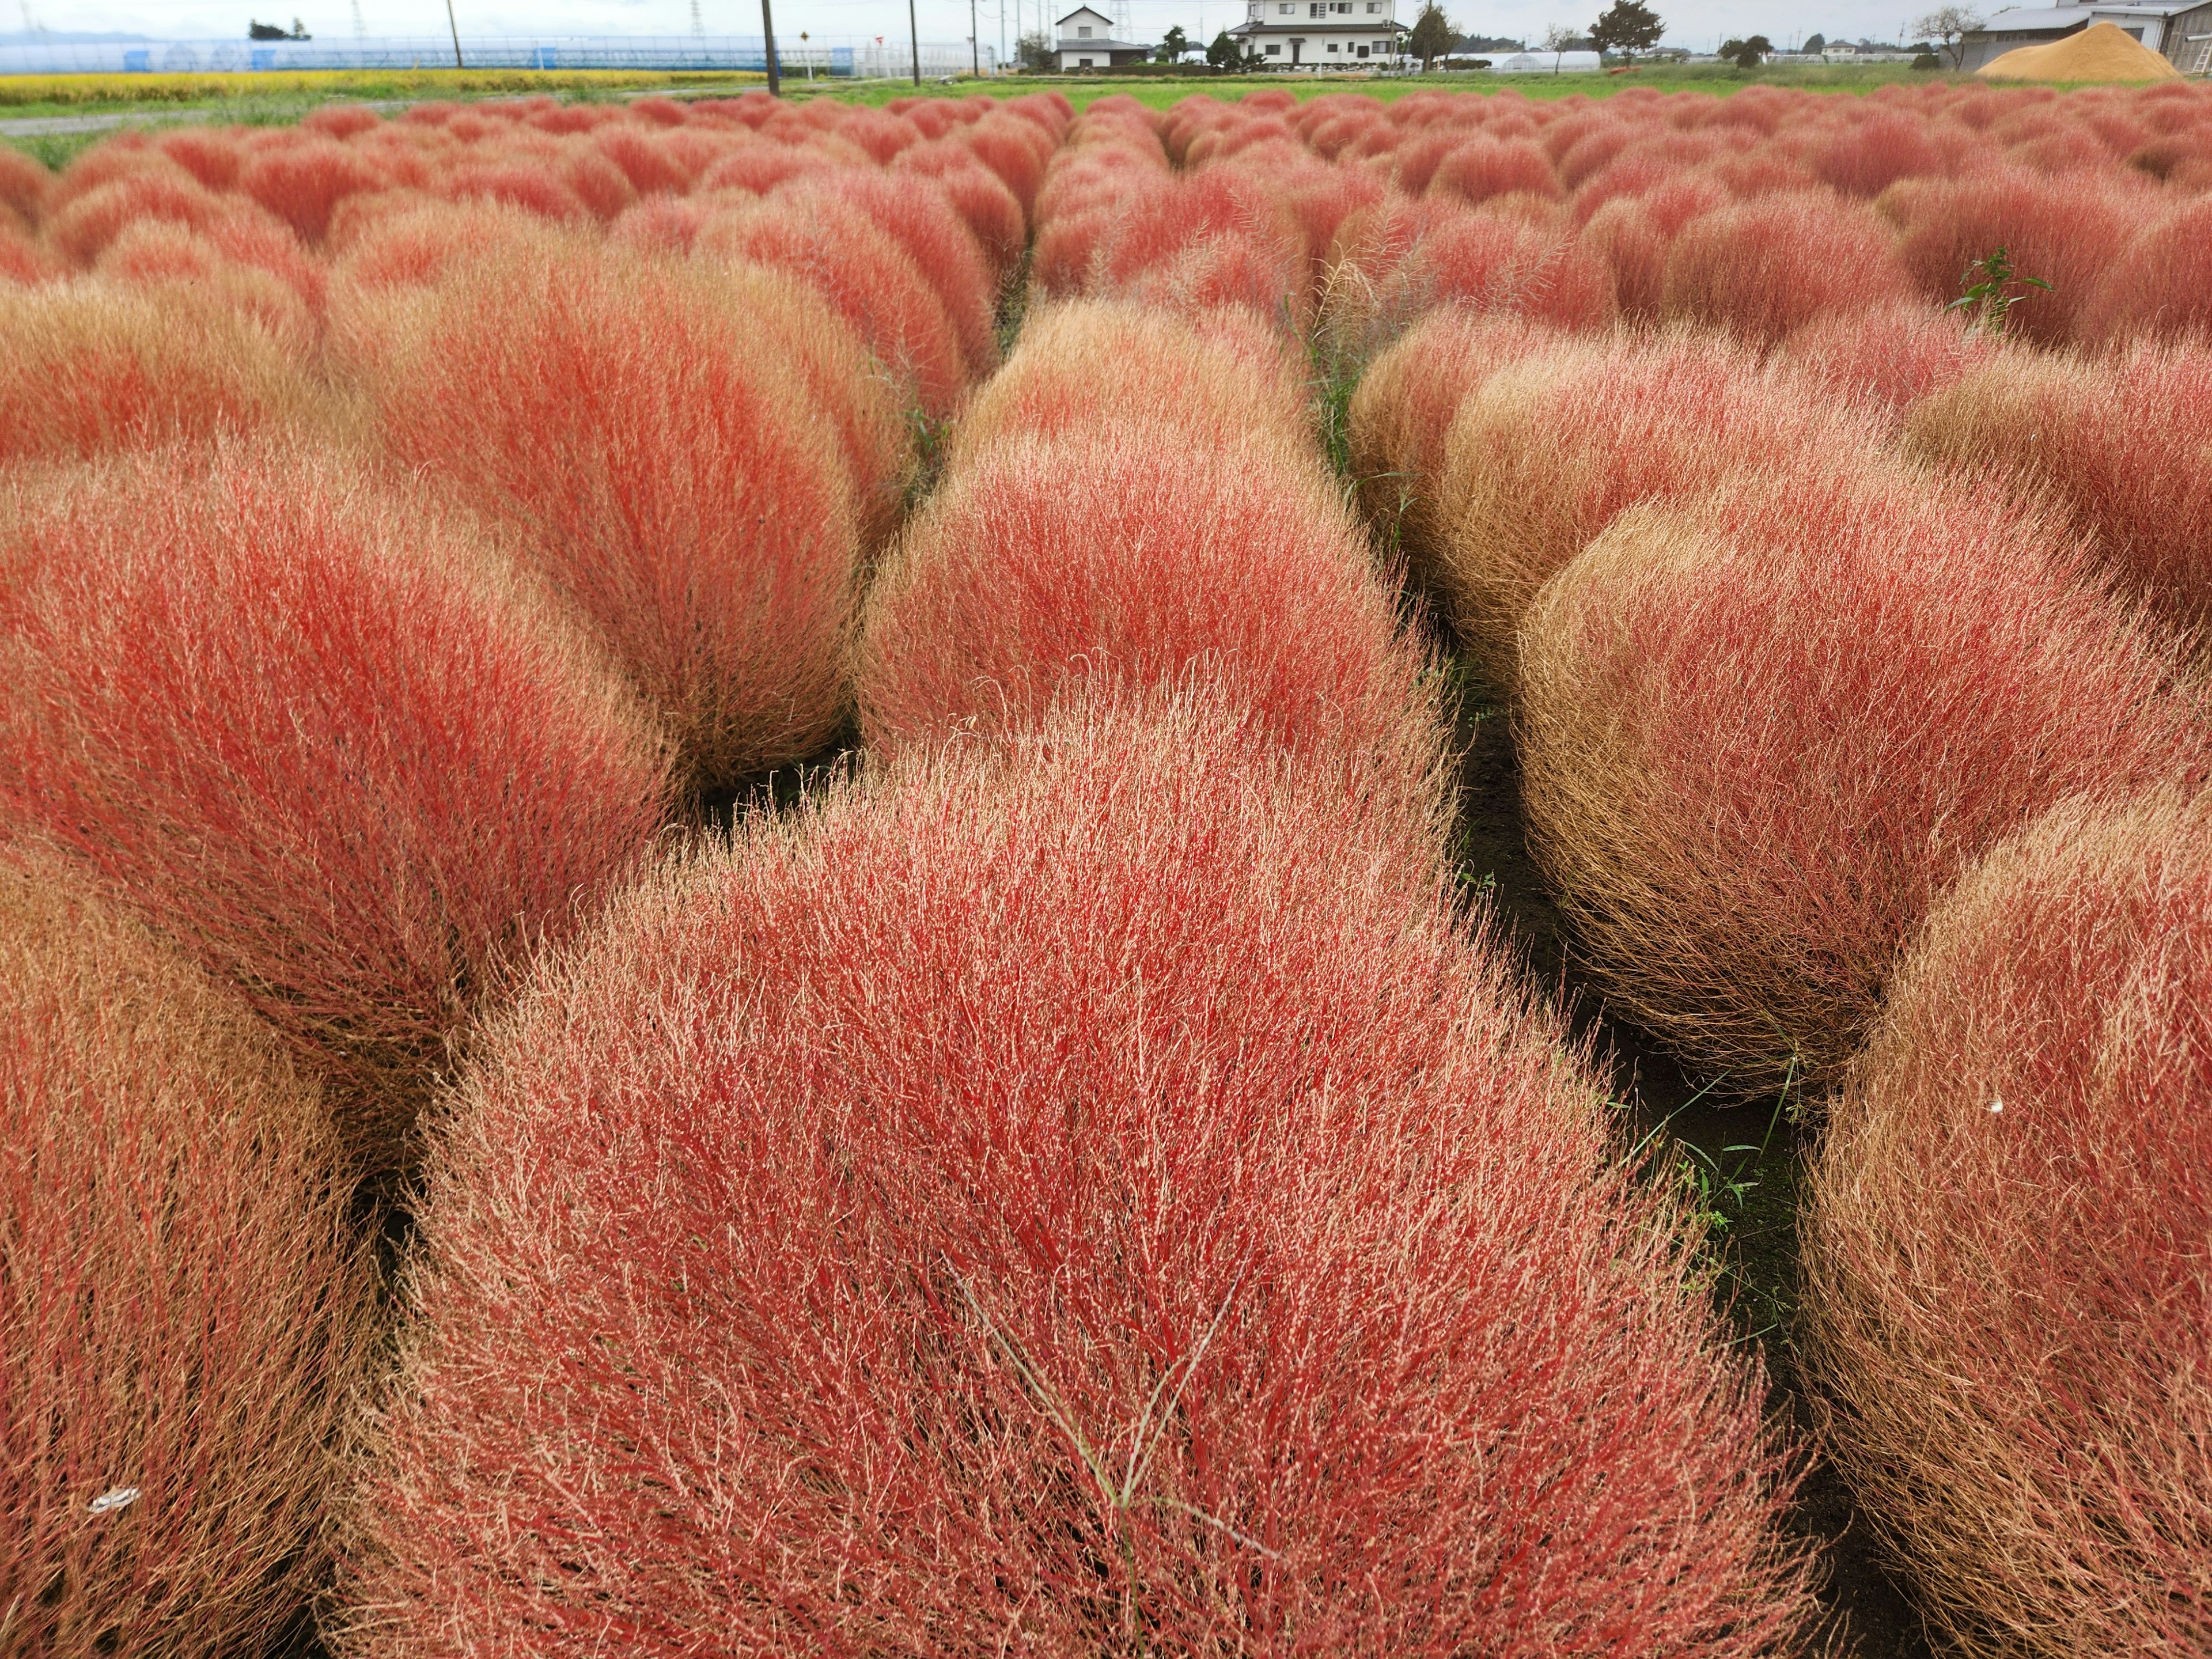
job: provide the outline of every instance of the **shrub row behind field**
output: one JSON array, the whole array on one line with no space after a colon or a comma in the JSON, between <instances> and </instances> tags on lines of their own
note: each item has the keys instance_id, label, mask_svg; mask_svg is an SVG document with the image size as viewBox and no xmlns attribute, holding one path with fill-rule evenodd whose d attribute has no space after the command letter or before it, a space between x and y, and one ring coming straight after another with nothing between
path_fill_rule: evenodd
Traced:
<instances>
[{"instance_id":1,"label":"shrub row behind field","mask_svg":"<svg viewBox=\"0 0 2212 1659\"><path fill-rule=\"evenodd\" d=\"M381 1340L363 1252L437 1133L422 1109L470 1064L487 1017L651 862L670 810L749 767L806 753L841 719L860 544L895 527L915 466L915 366L868 296L896 289L949 341L947 398L994 360L986 319L1006 251L1025 234L1013 190L978 161L1017 114L914 170L892 229L866 240L799 238L744 264L684 239L724 221L865 216L880 165L835 133L761 143L798 184L771 203L737 185L701 223L667 225L661 197L609 229L572 213L580 179L616 219L644 180L716 149L660 143L666 111L569 119L550 103L489 116L431 112L404 130L338 111L293 134L200 132L102 146L63 179L0 169L24 283L0 288L0 846L11 1026L1 1434L11 1449L0 1513L0 1649L232 1652L302 1639L331 1573L343 1425ZM1026 138L1005 153L1018 183L1037 154Z\"/></svg>"}]
</instances>

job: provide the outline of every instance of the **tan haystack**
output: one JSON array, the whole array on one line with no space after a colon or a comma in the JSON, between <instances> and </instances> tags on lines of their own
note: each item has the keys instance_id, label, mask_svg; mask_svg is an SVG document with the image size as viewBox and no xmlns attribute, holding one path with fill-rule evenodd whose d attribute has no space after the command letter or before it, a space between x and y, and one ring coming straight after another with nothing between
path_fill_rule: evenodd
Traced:
<instances>
[{"instance_id":1,"label":"tan haystack","mask_svg":"<svg viewBox=\"0 0 2212 1659\"><path fill-rule=\"evenodd\" d=\"M1980 79L2057 82L2137 82L2181 78L2181 73L2171 62L2110 22L2095 22L2085 29L2047 45L2018 48L1997 58L1976 72Z\"/></svg>"}]
</instances>

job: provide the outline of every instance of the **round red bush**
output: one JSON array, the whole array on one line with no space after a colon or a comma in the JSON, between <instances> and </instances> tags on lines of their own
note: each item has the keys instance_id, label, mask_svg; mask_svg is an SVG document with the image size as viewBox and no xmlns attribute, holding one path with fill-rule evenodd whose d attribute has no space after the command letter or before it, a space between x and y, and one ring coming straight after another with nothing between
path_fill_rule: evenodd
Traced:
<instances>
[{"instance_id":1,"label":"round red bush","mask_svg":"<svg viewBox=\"0 0 2212 1659\"><path fill-rule=\"evenodd\" d=\"M1892 1540L1935 1617L1967 1650L2099 1659L2201 1651L2212 1638L2212 1476L2202 1452L2212 1431L2212 796L2157 793L2121 811L2067 805L1991 855L1930 918L1836 1109L1814 1172L1805 1229L1809 1354L1836 1407L1834 1446L1869 1516Z\"/></svg>"},{"instance_id":2,"label":"round red bush","mask_svg":"<svg viewBox=\"0 0 2212 1659\"><path fill-rule=\"evenodd\" d=\"M346 1474L337 1449L355 1389L367 1381L374 1334L374 1261L355 1239L324 1104L246 1012L148 934L75 893L48 868L23 869L0 848L0 1601L7 1651L21 1654L170 1653L198 1659L272 1650L299 1623L330 1572L329 1512Z\"/></svg>"},{"instance_id":3,"label":"round red bush","mask_svg":"<svg viewBox=\"0 0 2212 1659\"><path fill-rule=\"evenodd\" d=\"M114 451L209 441L222 434L283 428L312 420L316 410L315 391L283 342L223 295L174 283L150 290L118 283L85 281L31 288L0 284L0 462L88 459Z\"/></svg>"},{"instance_id":4,"label":"round red bush","mask_svg":"<svg viewBox=\"0 0 2212 1659\"><path fill-rule=\"evenodd\" d=\"M754 823L737 845L653 882L523 1011L467 1086L423 1209L404 1370L356 1507L367 1533L347 1582L353 1654L492 1653L525 1629L543 1654L690 1652L705 1628L737 1647L835 1655L1275 1651L1428 1655L1761 1654L1788 1640L1807 1604L1775 1525L1789 1486L1761 1421L1760 1378L1721 1337L1660 1197L1613 1167L1601 1091L1482 939L1439 922L1425 888L1373 843L1376 811L1192 708L1063 714L1031 738L919 753L868 790L834 793L797 828Z\"/></svg>"},{"instance_id":5,"label":"round red bush","mask_svg":"<svg viewBox=\"0 0 2212 1659\"><path fill-rule=\"evenodd\" d=\"M694 787L710 791L815 751L840 720L856 550L854 489L834 422L784 353L766 351L714 271L592 248L550 245L467 261L423 296L403 297L366 369L381 438L389 453L508 532L592 623L675 733Z\"/></svg>"},{"instance_id":6,"label":"round red bush","mask_svg":"<svg viewBox=\"0 0 2212 1659\"><path fill-rule=\"evenodd\" d=\"M1769 194L1703 215L1689 222L1674 240L1667 257L1661 307L1663 317L1724 328L1753 343L1770 346L1795 328L1826 314L1860 313L1908 297L1911 287L1893 250L1891 235L1869 210L1820 191Z\"/></svg>"},{"instance_id":7,"label":"round red bush","mask_svg":"<svg viewBox=\"0 0 2212 1659\"><path fill-rule=\"evenodd\" d=\"M613 673L540 596L477 544L440 526L420 501L373 493L335 465L231 454L193 469L140 459L66 477L8 502L0 548L0 827L100 882L269 1018L311 1069L327 1076L347 1146L372 1170L398 1162L416 1111L464 1041L466 1021L544 939L564 937L655 833L665 789L663 745Z\"/></svg>"},{"instance_id":8,"label":"round red bush","mask_svg":"<svg viewBox=\"0 0 2212 1659\"><path fill-rule=\"evenodd\" d=\"M1136 425L1100 422L1049 439L1005 438L979 452L940 486L879 578L868 609L855 679L862 733L872 746L936 744L954 731L1031 721L1070 677L1175 685L1194 675L1219 682L1232 703L1299 750L1342 752L1425 769L1433 760L1417 728L1433 714L1419 652L1400 639L1393 594L1376 577L1364 544L1314 457L1275 441L1216 442L1194 458L1188 440Z\"/></svg>"},{"instance_id":9,"label":"round red bush","mask_svg":"<svg viewBox=\"0 0 2212 1659\"><path fill-rule=\"evenodd\" d=\"M1907 424L1907 442L1921 454L2002 479L2027 496L2056 507L2089 536L2107 571L2123 587L2179 628L2197 630L2212 645L2212 540L2205 532L2212 510L2212 480L2204 461L2212 449L2212 343L2183 345L2146 343L2118 356L2087 361L2040 352L2009 350L1914 409Z\"/></svg>"},{"instance_id":10,"label":"round red bush","mask_svg":"<svg viewBox=\"0 0 2212 1659\"><path fill-rule=\"evenodd\" d=\"M1619 1008L1746 1093L1832 1084L1872 1022L1895 963L1936 899L1990 846L2056 803L2076 793L2112 799L2159 778L2202 778L2212 770L2212 733L2160 640L2129 621L2069 544L1996 497L1898 471L1862 468L1845 478L1778 490L1755 470L1717 495L1628 513L1543 591L1521 633L1517 727L1532 845Z\"/></svg>"}]
</instances>

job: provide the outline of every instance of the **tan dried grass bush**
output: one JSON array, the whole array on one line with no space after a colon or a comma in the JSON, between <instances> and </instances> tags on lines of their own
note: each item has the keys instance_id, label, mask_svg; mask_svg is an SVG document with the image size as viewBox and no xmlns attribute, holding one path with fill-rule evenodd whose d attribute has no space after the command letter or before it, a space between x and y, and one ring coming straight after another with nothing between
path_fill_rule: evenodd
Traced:
<instances>
[{"instance_id":1,"label":"tan dried grass bush","mask_svg":"<svg viewBox=\"0 0 2212 1659\"><path fill-rule=\"evenodd\" d=\"M2008 351L1912 408L1905 427L1905 443L1918 454L2001 478L2027 498L2051 505L2090 537L2107 568L2126 588L2177 625L2201 633L2212 629L2212 344L2146 342L2110 358L2087 359L2027 350Z\"/></svg>"},{"instance_id":2,"label":"tan dried grass bush","mask_svg":"<svg viewBox=\"0 0 2212 1659\"><path fill-rule=\"evenodd\" d=\"M2212 734L2164 635L2118 605L2075 547L1988 490L1943 486L1895 465L1778 494L1766 471L1748 472L1710 494L1628 512L1543 590L1522 632L1516 726L1531 843L1592 963L1620 1009L1744 1093L1831 1084L1877 1013L1887 976L1934 901L1993 843L2069 795L2124 796L2148 781L2212 772Z\"/></svg>"},{"instance_id":3,"label":"tan dried grass bush","mask_svg":"<svg viewBox=\"0 0 2212 1659\"><path fill-rule=\"evenodd\" d=\"M1538 591L1630 506L1683 499L1750 466L1763 474L1778 496L1862 471L1881 476L1881 429L1863 412L1811 397L1784 374L1708 334L1620 335L1523 356L1498 370L1462 404L1445 440L1435 513L1443 528L1431 557L1443 611L1494 683L1510 691L1516 674L1516 636Z\"/></svg>"},{"instance_id":4,"label":"tan dried grass bush","mask_svg":"<svg viewBox=\"0 0 2212 1659\"><path fill-rule=\"evenodd\" d=\"M329 1501L344 1477L333 1446L373 1340L373 1266L349 1222L349 1188L318 1091L240 1006L140 928L77 895L48 866L0 860L0 1652L12 1656L173 1655L186 1659L264 1652L302 1615L329 1571Z\"/></svg>"},{"instance_id":5,"label":"tan dried grass bush","mask_svg":"<svg viewBox=\"0 0 2212 1659\"><path fill-rule=\"evenodd\" d=\"M2069 802L1991 854L1936 911L1896 979L1869 1048L1855 1063L1814 1171L1804 1228L1808 1352L1834 1407L1832 1444L1869 1516L1891 1541L1937 1620L1968 1654L2075 1659L2182 1659L2212 1650L2212 795L2156 792L2122 809Z\"/></svg>"}]
</instances>

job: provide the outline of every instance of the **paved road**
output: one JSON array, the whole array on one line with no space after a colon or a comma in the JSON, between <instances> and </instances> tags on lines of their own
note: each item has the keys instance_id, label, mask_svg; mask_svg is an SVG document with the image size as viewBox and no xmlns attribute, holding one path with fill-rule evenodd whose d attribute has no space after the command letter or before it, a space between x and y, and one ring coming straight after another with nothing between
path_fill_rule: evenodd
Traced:
<instances>
[{"instance_id":1,"label":"paved road","mask_svg":"<svg viewBox=\"0 0 2212 1659\"><path fill-rule=\"evenodd\" d=\"M0 137L15 137L99 131L138 122L185 120L204 120L216 118L221 112L208 110L155 111L73 116L0 119Z\"/></svg>"}]
</instances>

